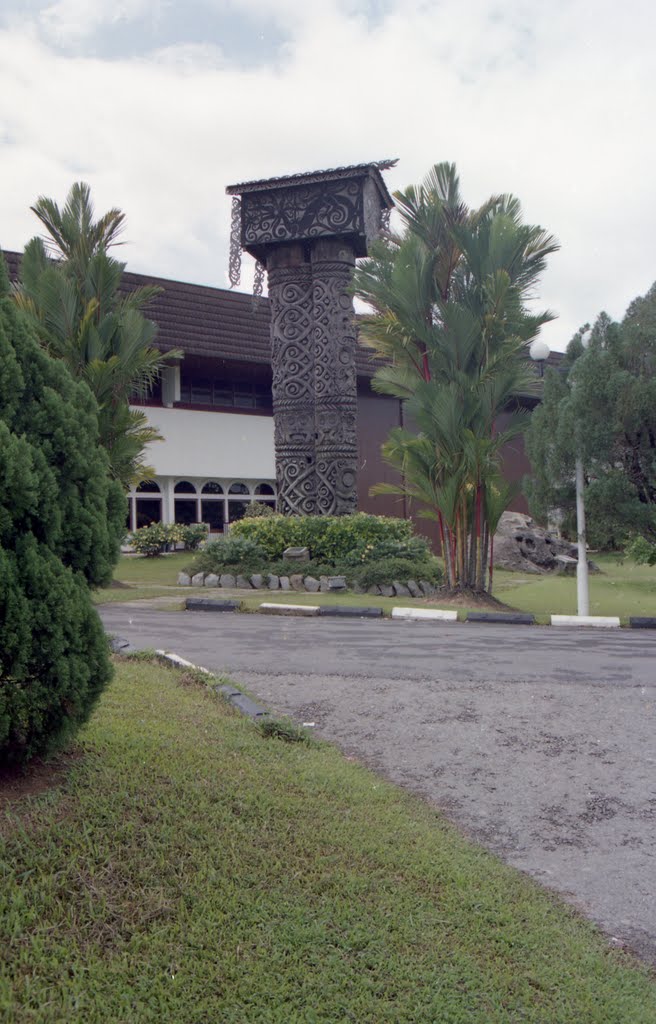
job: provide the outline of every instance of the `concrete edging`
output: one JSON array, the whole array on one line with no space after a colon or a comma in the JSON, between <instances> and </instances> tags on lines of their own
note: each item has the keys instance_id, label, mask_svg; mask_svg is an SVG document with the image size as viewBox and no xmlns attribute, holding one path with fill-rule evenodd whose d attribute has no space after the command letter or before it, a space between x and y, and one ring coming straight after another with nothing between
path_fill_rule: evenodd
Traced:
<instances>
[{"instance_id":1,"label":"concrete edging","mask_svg":"<svg viewBox=\"0 0 656 1024\"><path fill-rule=\"evenodd\" d=\"M264 602L259 605L258 611L261 613L275 615L286 615L302 617L319 616L319 606L311 605L297 605L278 603L270 603Z\"/></svg>"},{"instance_id":2,"label":"concrete edging","mask_svg":"<svg viewBox=\"0 0 656 1024\"><path fill-rule=\"evenodd\" d=\"M551 614L551 626L563 626L609 628L620 628L620 618L617 616L589 616L567 615L557 615Z\"/></svg>"},{"instance_id":3,"label":"concrete edging","mask_svg":"<svg viewBox=\"0 0 656 1024\"><path fill-rule=\"evenodd\" d=\"M269 716L270 712L258 704L231 684L219 684L211 688L216 692L220 694L233 706L243 714L252 719L257 719ZM204 667L195 664L173 653L162 650L155 650L156 654L159 658L168 662L177 668L189 668L215 678L215 673Z\"/></svg>"},{"instance_id":4,"label":"concrete edging","mask_svg":"<svg viewBox=\"0 0 656 1024\"><path fill-rule=\"evenodd\" d=\"M392 619L411 621L442 621L455 622L458 618L458 614L456 610L449 610L427 609L408 607L393 607L391 614Z\"/></svg>"}]
</instances>

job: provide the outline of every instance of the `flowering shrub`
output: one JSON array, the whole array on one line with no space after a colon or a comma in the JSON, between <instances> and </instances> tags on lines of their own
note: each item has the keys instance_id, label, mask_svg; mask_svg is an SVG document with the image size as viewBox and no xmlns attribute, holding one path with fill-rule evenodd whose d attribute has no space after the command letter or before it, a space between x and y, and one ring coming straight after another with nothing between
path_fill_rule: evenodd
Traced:
<instances>
[{"instance_id":1,"label":"flowering shrub","mask_svg":"<svg viewBox=\"0 0 656 1024\"><path fill-rule=\"evenodd\" d=\"M177 544L183 544L186 550L196 550L207 535L206 527L202 524L194 524L190 525L176 524L153 523L136 531L129 538L131 546L139 553L148 557L156 557Z\"/></svg>"}]
</instances>

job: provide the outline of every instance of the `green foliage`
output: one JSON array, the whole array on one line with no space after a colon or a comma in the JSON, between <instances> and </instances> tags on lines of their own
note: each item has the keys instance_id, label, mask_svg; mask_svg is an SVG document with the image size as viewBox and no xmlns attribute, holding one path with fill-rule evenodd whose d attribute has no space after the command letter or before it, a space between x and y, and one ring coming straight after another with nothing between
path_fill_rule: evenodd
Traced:
<instances>
[{"instance_id":1,"label":"green foliage","mask_svg":"<svg viewBox=\"0 0 656 1024\"><path fill-rule=\"evenodd\" d=\"M109 480L106 454L97 446L96 406L86 385L74 382L64 366L43 352L24 318L7 297L0 297L0 764L18 764L61 745L89 715L97 697L110 676L108 647L99 619L93 609L87 584L99 585L109 580L118 557L120 539L124 531L125 501L118 486Z\"/></svg>"},{"instance_id":2,"label":"green foliage","mask_svg":"<svg viewBox=\"0 0 656 1024\"><path fill-rule=\"evenodd\" d=\"M203 524L166 524L155 522L130 534L129 542L136 552L149 557L156 557L182 543L187 551L196 550L207 535L207 530Z\"/></svg>"},{"instance_id":3,"label":"green foliage","mask_svg":"<svg viewBox=\"0 0 656 1024\"><path fill-rule=\"evenodd\" d=\"M310 747L317 743L308 731L289 718L264 717L256 722L256 726L261 735L267 739L278 739L288 743L300 743Z\"/></svg>"},{"instance_id":4,"label":"green foliage","mask_svg":"<svg viewBox=\"0 0 656 1024\"><path fill-rule=\"evenodd\" d=\"M244 536L232 535L208 543L199 553L195 559L192 568L192 572L219 573L235 567L242 571L254 571L266 564L267 558L266 553L262 546L253 539Z\"/></svg>"},{"instance_id":5,"label":"green foliage","mask_svg":"<svg viewBox=\"0 0 656 1024\"><path fill-rule=\"evenodd\" d=\"M374 516L363 513L341 516L293 516L287 517L277 514L271 517L259 519L243 519L234 525L231 532L233 536L246 537L255 541L270 559L280 559L287 547L308 547L313 560L333 565L347 558L359 559L368 546L383 541L406 541L412 536L412 525L409 521L391 517Z\"/></svg>"},{"instance_id":6,"label":"green foliage","mask_svg":"<svg viewBox=\"0 0 656 1024\"><path fill-rule=\"evenodd\" d=\"M115 244L125 217L119 210L111 210L96 222L88 184L74 184L62 209L52 200L41 196L32 209L47 231L46 242L38 236L27 244L22 260L20 282L13 298L32 320L41 339L50 354L62 360L74 377L86 381L98 403L100 442L108 453L112 475L126 488L150 474L142 459L145 446L161 438L157 431L149 426L145 414L128 406L131 395L145 396L159 376L162 367L176 352L163 356L153 345L157 327L141 312L161 290L155 287L142 288L125 295L119 291L124 265L108 255L107 249Z\"/></svg>"},{"instance_id":7,"label":"green foliage","mask_svg":"<svg viewBox=\"0 0 656 1024\"><path fill-rule=\"evenodd\" d=\"M352 570L350 575L351 581L365 588L377 585L389 586L394 582L406 583L408 579L423 580L436 585L441 584L444 579L444 573L441 565L436 558L429 558L423 561L398 557L388 557L375 560L366 561L358 568Z\"/></svg>"},{"instance_id":8,"label":"green foliage","mask_svg":"<svg viewBox=\"0 0 656 1024\"><path fill-rule=\"evenodd\" d=\"M263 502L254 500L247 505L245 513L245 518L271 517L276 514L274 508Z\"/></svg>"},{"instance_id":9,"label":"green foliage","mask_svg":"<svg viewBox=\"0 0 656 1024\"><path fill-rule=\"evenodd\" d=\"M638 564L645 564L651 566L656 565L656 544L651 544L646 538L639 536L635 536L627 545L625 549L625 555L633 560Z\"/></svg>"},{"instance_id":10,"label":"green foliage","mask_svg":"<svg viewBox=\"0 0 656 1024\"><path fill-rule=\"evenodd\" d=\"M423 563L431 558L431 551L428 541L423 537L414 536L405 540L385 539L367 544L359 554L351 555L344 559L343 564L357 567L361 564L391 558L402 559L409 562L418 562Z\"/></svg>"},{"instance_id":11,"label":"green foliage","mask_svg":"<svg viewBox=\"0 0 656 1024\"><path fill-rule=\"evenodd\" d=\"M383 456L399 473L401 484L376 486L371 493L404 494L420 506L420 514L438 521L450 588L486 589L490 538L512 494L501 477L502 446L522 431L526 420L515 397L535 390L535 380L528 358L528 346L552 313L530 314L527 303L549 255L559 247L540 227L522 224L520 203L513 196L492 196L479 210L470 210L460 196L458 175L453 164L435 165L422 185L395 194L405 229L403 235L389 235L372 248L372 257L361 264L355 273L355 291L374 311L361 319L360 335L386 365L376 371L373 388L405 401L407 419L416 429L395 428L383 448Z\"/></svg>"},{"instance_id":12,"label":"green foliage","mask_svg":"<svg viewBox=\"0 0 656 1024\"><path fill-rule=\"evenodd\" d=\"M576 455L582 456L585 474L585 497L588 540L594 548L618 549L630 533L656 540L656 284L645 297L632 302L622 323L615 323L603 312L595 322L587 350L583 348L579 331L570 342L561 374L551 370L546 376L543 402L533 415L526 441L533 475L524 483L533 516L542 520L560 515L565 531L572 536L575 529L575 501L574 468Z\"/></svg>"}]
</instances>

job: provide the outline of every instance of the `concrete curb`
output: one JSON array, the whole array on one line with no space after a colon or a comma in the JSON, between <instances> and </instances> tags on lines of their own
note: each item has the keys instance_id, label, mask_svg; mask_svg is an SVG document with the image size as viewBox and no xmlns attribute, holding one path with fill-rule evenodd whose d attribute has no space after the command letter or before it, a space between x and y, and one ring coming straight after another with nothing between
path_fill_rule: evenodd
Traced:
<instances>
[{"instance_id":1,"label":"concrete curb","mask_svg":"<svg viewBox=\"0 0 656 1024\"><path fill-rule=\"evenodd\" d=\"M656 629L656 617L629 617L629 626L633 629Z\"/></svg>"},{"instance_id":2,"label":"concrete curb","mask_svg":"<svg viewBox=\"0 0 656 1024\"><path fill-rule=\"evenodd\" d=\"M534 615L529 613L513 612L480 612L474 611L467 613L466 621L472 622L504 623L508 624L535 625L536 620Z\"/></svg>"},{"instance_id":3,"label":"concrete curb","mask_svg":"<svg viewBox=\"0 0 656 1024\"><path fill-rule=\"evenodd\" d=\"M369 606L325 605L319 605L319 616L345 617L354 618L379 618L383 617L383 609L379 607Z\"/></svg>"},{"instance_id":4,"label":"concrete curb","mask_svg":"<svg viewBox=\"0 0 656 1024\"><path fill-rule=\"evenodd\" d=\"M620 618L615 616L589 616L567 615L555 615L551 614L551 626L558 626L588 627L607 628L620 628Z\"/></svg>"},{"instance_id":5,"label":"concrete curb","mask_svg":"<svg viewBox=\"0 0 656 1024\"><path fill-rule=\"evenodd\" d=\"M391 614L392 619L411 621L440 621L455 622L458 618L458 614L456 610L425 609L410 607L393 607Z\"/></svg>"},{"instance_id":6,"label":"concrete curb","mask_svg":"<svg viewBox=\"0 0 656 1024\"><path fill-rule=\"evenodd\" d=\"M185 609L189 611L220 612L230 612L239 610L241 606L241 602L234 600L216 600L205 598L185 598Z\"/></svg>"},{"instance_id":7,"label":"concrete curb","mask_svg":"<svg viewBox=\"0 0 656 1024\"><path fill-rule=\"evenodd\" d=\"M226 700L243 714L252 719L258 719L270 715L269 711L256 703L252 699L230 684L220 684L211 688L223 696ZM188 668L205 674L211 677L215 677L215 673L202 666L197 665L173 653L162 650L155 650L156 654L159 658L168 662L177 668Z\"/></svg>"},{"instance_id":8,"label":"concrete curb","mask_svg":"<svg viewBox=\"0 0 656 1024\"><path fill-rule=\"evenodd\" d=\"M286 615L302 617L319 616L319 606L309 605L296 605L277 603L261 603L258 610L261 613L275 615Z\"/></svg>"}]
</instances>

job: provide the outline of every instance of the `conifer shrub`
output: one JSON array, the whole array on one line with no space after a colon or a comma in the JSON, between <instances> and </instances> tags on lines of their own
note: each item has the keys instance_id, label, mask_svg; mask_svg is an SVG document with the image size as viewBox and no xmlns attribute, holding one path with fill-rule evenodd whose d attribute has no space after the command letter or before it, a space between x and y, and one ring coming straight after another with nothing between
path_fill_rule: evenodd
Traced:
<instances>
[{"instance_id":1,"label":"conifer shrub","mask_svg":"<svg viewBox=\"0 0 656 1024\"><path fill-rule=\"evenodd\" d=\"M111 577L124 529L126 507L121 488L109 480L107 456L98 445L96 404L86 385L75 382L63 365L44 353L23 315L11 304L5 264L0 252L0 765L16 765L61 746L88 717L111 673L108 646L100 620L91 603L89 585L105 584Z\"/></svg>"}]
</instances>

